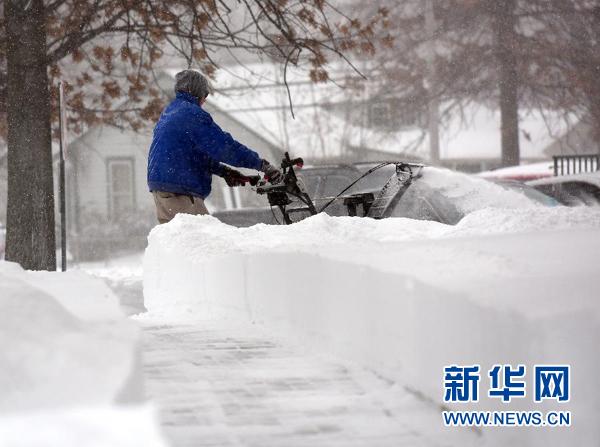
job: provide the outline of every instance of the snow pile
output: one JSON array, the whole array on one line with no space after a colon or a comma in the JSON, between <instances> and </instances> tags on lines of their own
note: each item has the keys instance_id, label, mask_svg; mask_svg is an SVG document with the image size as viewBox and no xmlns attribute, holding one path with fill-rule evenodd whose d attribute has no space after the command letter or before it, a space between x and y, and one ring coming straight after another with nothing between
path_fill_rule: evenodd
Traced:
<instances>
[{"instance_id":1,"label":"snow pile","mask_svg":"<svg viewBox=\"0 0 600 447\"><path fill-rule=\"evenodd\" d=\"M596 423L600 393L594 385L600 362L594 342L600 337L600 307L597 282L600 272L597 256L600 251L600 214L591 208L532 208L512 210L481 210L472 213L455 227L400 218L380 221L356 218L334 218L321 214L289 227L260 225L238 229L223 224L210 217L178 216L169 224L157 226L151 233L144 261L144 295L150 318L247 320L362 363L441 403L443 367L452 364L480 364L489 369L494 363L526 364L530 372L534 364L571 364L581 392L574 392L568 409L573 411L578 424L569 431L508 431L493 433L509 437L490 444L553 445L593 444L600 436ZM506 409L497 401L483 397L476 409ZM531 409L532 400L517 400L509 409ZM558 405L541 405L535 409L565 409Z\"/></svg>"},{"instance_id":2,"label":"snow pile","mask_svg":"<svg viewBox=\"0 0 600 447\"><path fill-rule=\"evenodd\" d=\"M247 228L238 228L224 224L214 217L204 216L179 215L167 226L161 225L154 228L148 238L151 248L155 241L164 249L171 249L188 259L202 262L213 257L218 257L231 253L259 253L296 250L318 252L321 247L351 244L355 246L414 240L500 233L534 232L544 230L591 229L600 227L600 210L580 207L576 208L559 207L551 208L536 206L533 212L531 208L515 209L499 209L487 208L472 212L454 226L431 221L422 221L404 218L392 218L379 220L350 217L332 217L322 213L299 222L291 226L258 224Z\"/></svg>"},{"instance_id":3,"label":"snow pile","mask_svg":"<svg viewBox=\"0 0 600 447\"><path fill-rule=\"evenodd\" d=\"M506 188L482 178L442 168L425 167L421 181L451 200L463 213L467 214L473 211L489 208L505 208L509 209L540 208L540 206L532 201L523 194Z\"/></svg>"},{"instance_id":4,"label":"snow pile","mask_svg":"<svg viewBox=\"0 0 600 447\"><path fill-rule=\"evenodd\" d=\"M159 428L155 410L147 405L137 406L104 406L89 408L74 408L0 416L0 445L14 447L52 446L69 447L91 446L98 447L162 447L166 446Z\"/></svg>"},{"instance_id":5,"label":"snow pile","mask_svg":"<svg viewBox=\"0 0 600 447\"><path fill-rule=\"evenodd\" d=\"M124 426L110 426L107 419L93 421L92 418L110 413L116 419L119 411L118 404L139 403L143 400L140 340L139 331L133 323L126 320L119 307L117 299L103 282L82 272L27 272L14 263L0 262L0 395L0 445L88 445L103 437L99 433L104 430L108 440L119 431L123 432ZM138 414L140 425L152 426L153 420L146 416L147 411L134 405L129 411ZM140 445L107 442L93 445ZM36 426L36 431L21 430L25 426Z\"/></svg>"},{"instance_id":6,"label":"snow pile","mask_svg":"<svg viewBox=\"0 0 600 447\"><path fill-rule=\"evenodd\" d=\"M468 236L490 234L500 234L534 232L552 230L593 229L600 229L600 210L582 207L573 208L563 207L550 207L536 206L534 210L526 208L518 209L501 209L487 208L475 211L467 215L456 225L446 229L443 236Z\"/></svg>"},{"instance_id":7,"label":"snow pile","mask_svg":"<svg viewBox=\"0 0 600 447\"><path fill-rule=\"evenodd\" d=\"M138 353L138 332L133 324L125 320L119 309L116 298L102 281L95 280L80 272L58 273L22 271L16 264L2 262L0 266L0 279L2 294L0 301L0 350L2 354L2 367L0 371L0 386L3 398L0 402L0 412L72 405L97 404L110 404L120 399L122 393L140 394L136 390L128 388L128 381L140 373L136 364Z\"/></svg>"}]
</instances>

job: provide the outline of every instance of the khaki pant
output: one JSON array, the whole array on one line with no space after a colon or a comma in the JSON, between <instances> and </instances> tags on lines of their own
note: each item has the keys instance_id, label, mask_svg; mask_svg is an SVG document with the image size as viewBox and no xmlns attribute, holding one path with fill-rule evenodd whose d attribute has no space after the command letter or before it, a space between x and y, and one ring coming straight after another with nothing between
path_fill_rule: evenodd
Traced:
<instances>
[{"instance_id":1,"label":"khaki pant","mask_svg":"<svg viewBox=\"0 0 600 447\"><path fill-rule=\"evenodd\" d=\"M157 211L157 216L159 223L166 223L175 217L176 214L181 213L196 215L204 215L209 214L204 202L201 198L192 196L159 191L152 191Z\"/></svg>"}]
</instances>

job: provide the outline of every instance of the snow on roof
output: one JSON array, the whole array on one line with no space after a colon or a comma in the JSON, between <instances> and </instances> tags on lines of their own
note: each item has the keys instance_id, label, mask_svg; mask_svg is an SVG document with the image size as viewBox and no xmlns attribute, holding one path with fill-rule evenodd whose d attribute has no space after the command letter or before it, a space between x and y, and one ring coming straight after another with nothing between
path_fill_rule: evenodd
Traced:
<instances>
[{"instance_id":1,"label":"snow on roof","mask_svg":"<svg viewBox=\"0 0 600 447\"><path fill-rule=\"evenodd\" d=\"M289 88L289 96L285 86L282 65L273 63L258 63L218 69L213 85L216 94L209 96L208 101L246 126L256 131L273 144L293 153L309 157L333 156L342 155L349 146L370 148L395 154L408 153L426 159L429 153L429 137L423 129L401 129L393 132L353 124L339 110L334 113L331 107L344 103L356 103L358 107L371 98L375 88L374 82L367 82L361 91L345 89L333 82L313 84L305 70L289 66L286 78ZM442 159L463 159L476 158L499 159L501 153L500 112L481 105L472 105L465 108L463 116L467 117L464 121L457 117L452 118L448 124L440 130L440 155ZM544 149L556 140L540 113L530 112L521 116L520 129L521 157L532 159L545 159ZM340 81L356 74L335 65L329 74L332 79ZM559 120L553 120L554 133L562 135L566 130ZM295 119L291 115L289 97L292 101ZM172 76L179 70L174 69L166 71Z\"/></svg>"},{"instance_id":2,"label":"snow on roof","mask_svg":"<svg viewBox=\"0 0 600 447\"><path fill-rule=\"evenodd\" d=\"M515 166L488 171L477 174L483 178L492 179L507 179L525 181L548 177L552 177L554 174L553 162L550 160L542 162Z\"/></svg>"},{"instance_id":3,"label":"snow on roof","mask_svg":"<svg viewBox=\"0 0 600 447\"><path fill-rule=\"evenodd\" d=\"M441 131L441 158L499 158L501 154L500 112L484 106L468 106L465 111L465 115L469 117L465 123L461 123L460 119L456 118L451 120L447 128ZM520 149L522 158L535 158L542 159L546 157L543 152L546 147L555 141L555 137L549 130L543 116L538 111L525 114L521 112L520 123ZM562 134L565 130L557 119L553 123L555 131Z\"/></svg>"}]
</instances>

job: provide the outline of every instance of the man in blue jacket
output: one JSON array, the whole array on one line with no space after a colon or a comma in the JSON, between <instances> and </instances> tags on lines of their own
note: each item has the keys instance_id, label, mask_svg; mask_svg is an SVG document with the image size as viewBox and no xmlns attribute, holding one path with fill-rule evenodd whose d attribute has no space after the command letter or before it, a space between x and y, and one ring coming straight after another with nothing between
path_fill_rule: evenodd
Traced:
<instances>
[{"instance_id":1,"label":"man in blue jacket","mask_svg":"<svg viewBox=\"0 0 600 447\"><path fill-rule=\"evenodd\" d=\"M223 164L263 171L273 184L281 180L282 175L279 170L252 150L237 141L219 127L202 107L210 91L209 83L203 75L193 70L185 70L176 75L175 91L176 97L163 111L155 127L148 160L148 186L153 195L157 210L158 222L163 223L170 221L177 213L198 214L209 214L203 201L211 192L212 175L222 176L230 187L243 184L244 176L239 172Z\"/></svg>"}]
</instances>

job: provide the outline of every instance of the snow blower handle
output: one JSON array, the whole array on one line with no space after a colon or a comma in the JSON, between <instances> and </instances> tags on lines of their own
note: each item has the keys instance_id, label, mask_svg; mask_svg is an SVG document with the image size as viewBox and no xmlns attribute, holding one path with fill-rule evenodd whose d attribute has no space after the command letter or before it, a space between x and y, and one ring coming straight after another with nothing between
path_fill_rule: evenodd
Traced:
<instances>
[{"instance_id":1,"label":"snow blower handle","mask_svg":"<svg viewBox=\"0 0 600 447\"><path fill-rule=\"evenodd\" d=\"M282 161L281 167L285 170L286 169L291 167L295 167L302 168L304 163L302 158L300 157L294 159L290 159L289 154L289 153L285 152L285 157Z\"/></svg>"}]
</instances>

